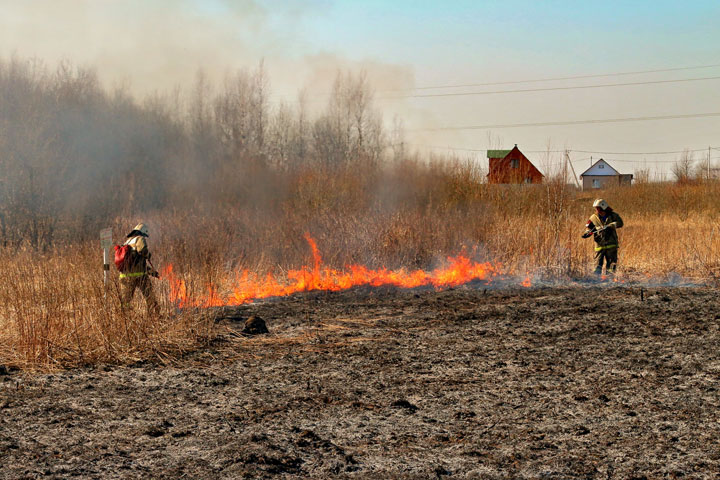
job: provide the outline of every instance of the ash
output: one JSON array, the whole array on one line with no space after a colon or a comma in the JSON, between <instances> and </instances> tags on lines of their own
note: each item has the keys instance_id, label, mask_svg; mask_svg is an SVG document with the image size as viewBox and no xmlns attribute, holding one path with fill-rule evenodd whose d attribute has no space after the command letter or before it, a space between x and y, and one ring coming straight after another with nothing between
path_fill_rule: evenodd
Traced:
<instances>
[{"instance_id":1,"label":"ash","mask_svg":"<svg viewBox=\"0 0 720 480\"><path fill-rule=\"evenodd\" d=\"M102 366L50 375L0 374L0 478L76 477L81 478L415 478L619 478L713 478L720 470L720 331L720 308L715 290L703 287L684 288L616 286L489 288L478 285L443 291L406 291L390 288L311 294L214 311L223 334L213 345L168 365L143 363L132 366ZM246 319L254 315L264 319L271 333L249 337L241 334Z\"/></svg>"}]
</instances>

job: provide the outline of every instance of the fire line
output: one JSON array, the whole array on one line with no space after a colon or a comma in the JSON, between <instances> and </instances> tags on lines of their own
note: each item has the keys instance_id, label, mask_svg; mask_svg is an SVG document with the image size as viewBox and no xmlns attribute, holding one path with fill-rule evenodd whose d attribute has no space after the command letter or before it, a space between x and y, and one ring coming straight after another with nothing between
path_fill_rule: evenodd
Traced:
<instances>
[{"instance_id":1,"label":"fire line","mask_svg":"<svg viewBox=\"0 0 720 480\"><path fill-rule=\"evenodd\" d=\"M185 281L174 273L173 266L169 265L163 270L163 278L168 280L170 285L170 300L181 308L193 307L234 306L253 302L258 299L287 296L298 292L319 291L339 291L358 286L395 286L405 288L431 286L440 289L462 285L474 280L489 281L500 273L501 265L487 262L482 263L474 262L462 255L448 257L446 265L429 271L400 269L390 270L383 268L373 270L361 265L349 265L343 270L336 270L323 265L321 256L315 241L308 233L304 235L311 249L313 258L312 267L304 266L297 270L288 270L285 280L280 280L270 273L262 277L246 269L235 275L223 291L229 293L221 294L217 285L208 285L205 292L198 296L189 294Z\"/></svg>"}]
</instances>

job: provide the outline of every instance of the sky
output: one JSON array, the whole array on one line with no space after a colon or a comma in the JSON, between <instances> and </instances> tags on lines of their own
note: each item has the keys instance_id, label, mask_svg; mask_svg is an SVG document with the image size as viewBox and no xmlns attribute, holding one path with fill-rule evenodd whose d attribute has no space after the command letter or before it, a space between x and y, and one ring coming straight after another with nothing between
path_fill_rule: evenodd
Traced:
<instances>
[{"instance_id":1,"label":"sky","mask_svg":"<svg viewBox=\"0 0 720 480\"><path fill-rule=\"evenodd\" d=\"M663 176L680 154L652 154L693 149L697 158L705 156L710 145L712 161L720 166L720 116L605 123L543 124L595 120L677 116L720 112L720 71L720 1L659 1L447 0L443 1L309 0L0 0L0 56L36 57L51 65L64 59L95 68L105 86L127 85L138 97L179 87L188 89L200 68L215 82L237 69L257 67L261 61L268 73L273 102L294 102L302 89L311 103L323 104L337 71L365 72L375 91L376 103L388 125L396 118L403 121L407 146L425 152L450 153L484 162L487 148L511 148L515 143L544 171L562 164L561 150L569 149L577 174L589 167L591 159L604 158L625 174L644 167ZM534 124L501 129L500 125Z\"/></svg>"}]
</instances>

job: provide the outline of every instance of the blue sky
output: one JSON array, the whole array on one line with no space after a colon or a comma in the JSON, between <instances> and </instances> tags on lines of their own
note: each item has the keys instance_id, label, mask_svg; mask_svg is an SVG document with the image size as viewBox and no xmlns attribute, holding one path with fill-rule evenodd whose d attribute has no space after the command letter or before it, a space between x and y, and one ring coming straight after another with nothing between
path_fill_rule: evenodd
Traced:
<instances>
[{"instance_id":1,"label":"blue sky","mask_svg":"<svg viewBox=\"0 0 720 480\"><path fill-rule=\"evenodd\" d=\"M319 14L304 17L298 34L311 50L336 50L357 61L370 57L382 62L406 65L413 69L415 86L426 86L516 80L661 69L720 63L720 1L671 2L667 1L458 1L448 2L406 1L384 2L375 0L362 2L333 2ZM416 117L433 117L433 123L441 126L537 122L559 120L630 117L720 111L719 80L704 82L511 95L413 100ZM720 143L720 120L713 118L623 124L503 130L491 133L508 144L518 143L532 149L571 147L612 151L639 151L678 150ZM553 86L674 79L720 75L720 68L561 82L542 85ZM480 148L487 146L487 138L477 138L486 131L432 133L432 139L418 139L417 143ZM639 157L618 157L619 169L628 171L640 164L625 162ZM538 84L522 84L506 88L526 88ZM666 171L667 164L656 164L658 170ZM654 158L667 162L667 155Z\"/></svg>"},{"instance_id":2,"label":"blue sky","mask_svg":"<svg viewBox=\"0 0 720 480\"><path fill-rule=\"evenodd\" d=\"M128 83L138 95L190 85L199 68L218 84L228 71L256 66L263 59L276 98L292 99L301 88L320 103L338 70L364 71L377 90L378 104L386 119L403 118L411 144L473 149L518 144L527 150L562 148L614 151L664 151L720 145L720 117L594 125L534 127L483 131L414 131L421 128L666 115L720 111L719 80L589 89L457 97L382 99L384 91L438 85L511 81L720 64L720 1L514 1L150 0L0 0L0 55L37 56L50 64L64 58L96 67L105 84ZM720 67L706 69L477 88L464 91L682 79L720 75ZM620 170L630 174L638 163L618 164ZM462 90L446 89L437 92L456 92Z\"/></svg>"},{"instance_id":3,"label":"blue sky","mask_svg":"<svg viewBox=\"0 0 720 480\"><path fill-rule=\"evenodd\" d=\"M418 66L418 70L433 70L433 65L458 68L456 72L436 71L432 76L463 75L475 70L509 69L519 70L523 64L567 72L580 72L590 67L635 68L639 65L662 67L669 64L702 62L720 53L720 2L613 1L451 1L447 2L405 1L386 2L372 0L329 2L327 8L317 10L314 15L303 17L298 36L312 50L335 50L359 60L369 56L387 62L407 63Z\"/></svg>"}]
</instances>

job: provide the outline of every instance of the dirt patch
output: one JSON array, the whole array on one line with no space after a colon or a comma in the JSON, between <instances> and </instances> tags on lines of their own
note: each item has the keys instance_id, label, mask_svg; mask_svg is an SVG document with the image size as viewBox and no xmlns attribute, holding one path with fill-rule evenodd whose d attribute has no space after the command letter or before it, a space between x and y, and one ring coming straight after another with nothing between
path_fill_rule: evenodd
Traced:
<instances>
[{"instance_id":1,"label":"dirt patch","mask_svg":"<svg viewBox=\"0 0 720 480\"><path fill-rule=\"evenodd\" d=\"M494 290L463 288L441 292L418 292L384 289L308 295L216 312L228 331L216 344L171 366L105 367L34 376L13 373L0 376L0 478L76 477L83 478L165 477L170 478L346 477L371 478L713 478L720 469L720 332L720 311L715 290L700 288L645 288L609 288ZM271 333L249 337L241 333L251 315L264 319Z\"/></svg>"}]
</instances>

